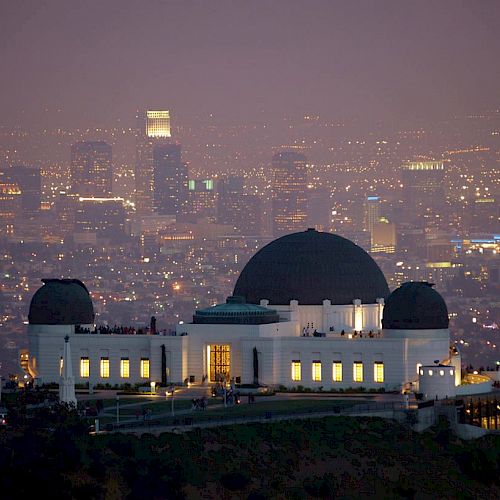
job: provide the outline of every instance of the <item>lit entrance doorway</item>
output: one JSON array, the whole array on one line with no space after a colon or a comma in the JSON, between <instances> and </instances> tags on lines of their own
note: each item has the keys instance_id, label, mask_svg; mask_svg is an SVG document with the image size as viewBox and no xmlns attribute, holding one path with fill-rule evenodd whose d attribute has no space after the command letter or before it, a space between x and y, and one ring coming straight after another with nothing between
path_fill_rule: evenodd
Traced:
<instances>
[{"instance_id":1,"label":"lit entrance doorway","mask_svg":"<svg viewBox=\"0 0 500 500\"><path fill-rule=\"evenodd\" d=\"M230 345L226 344L213 344L207 346L208 373L210 382L226 381L230 381L230 372L231 360Z\"/></svg>"}]
</instances>

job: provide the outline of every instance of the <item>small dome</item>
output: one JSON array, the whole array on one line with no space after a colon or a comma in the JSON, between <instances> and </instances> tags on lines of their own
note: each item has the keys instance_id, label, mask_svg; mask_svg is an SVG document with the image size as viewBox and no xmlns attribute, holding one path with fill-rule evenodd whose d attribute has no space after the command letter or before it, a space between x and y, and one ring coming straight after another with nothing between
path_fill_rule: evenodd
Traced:
<instances>
[{"instance_id":1,"label":"small dome","mask_svg":"<svg viewBox=\"0 0 500 500\"><path fill-rule=\"evenodd\" d=\"M306 231L286 235L270 243L257 252L245 266L236 283L233 294L244 296L249 303L259 304L261 299L267 299L272 305L287 305L292 300L298 300L299 305L321 305L325 299L336 305L351 304L354 299L360 299L364 303L375 303L377 298L385 298L390 294L384 275L376 263L367 252L349 240L334 234L309 229Z\"/></svg>"},{"instance_id":2,"label":"small dome","mask_svg":"<svg viewBox=\"0 0 500 500\"><path fill-rule=\"evenodd\" d=\"M265 324L279 322L279 316L276 310L252 304L247 304L242 296L228 297L225 304L219 304L205 309L197 310L193 317L193 324Z\"/></svg>"},{"instance_id":3,"label":"small dome","mask_svg":"<svg viewBox=\"0 0 500 500\"><path fill-rule=\"evenodd\" d=\"M73 279L42 279L44 284L34 295L31 301L29 313L29 323L43 325L69 325L94 324L94 314L93 305L88 291L84 284L79 280Z\"/></svg>"},{"instance_id":4,"label":"small dome","mask_svg":"<svg viewBox=\"0 0 500 500\"><path fill-rule=\"evenodd\" d=\"M432 288L434 285L427 282L408 282L403 284L391 293L386 302L383 313L382 325L384 329L399 329L403 330L430 329L447 329L449 324L448 313L446 303L440 294Z\"/></svg>"}]
</instances>

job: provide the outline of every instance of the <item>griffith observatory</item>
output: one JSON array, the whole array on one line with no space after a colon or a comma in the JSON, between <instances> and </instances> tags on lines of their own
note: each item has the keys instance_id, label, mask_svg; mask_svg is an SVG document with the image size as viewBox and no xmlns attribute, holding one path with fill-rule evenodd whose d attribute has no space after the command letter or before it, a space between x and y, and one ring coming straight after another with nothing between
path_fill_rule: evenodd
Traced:
<instances>
[{"instance_id":1,"label":"griffith observatory","mask_svg":"<svg viewBox=\"0 0 500 500\"><path fill-rule=\"evenodd\" d=\"M61 374L65 337L69 338L74 380L76 384L132 384L200 382L234 381L244 384L258 383L269 386L306 387L325 390L354 388L404 390L418 387L419 376L435 371L434 379L444 394L451 397L461 380L460 355L450 344L447 307L441 295L428 282L407 282L391 293L381 270L368 253L347 239L334 234L309 229L276 239L259 250L245 266L235 284L233 294L225 303L194 311L192 322L177 325L175 335L156 334L153 327L147 334L104 333L96 327L92 300L85 285L77 279L45 279L32 298L29 313L27 370L37 383L59 382Z\"/></svg>"}]
</instances>

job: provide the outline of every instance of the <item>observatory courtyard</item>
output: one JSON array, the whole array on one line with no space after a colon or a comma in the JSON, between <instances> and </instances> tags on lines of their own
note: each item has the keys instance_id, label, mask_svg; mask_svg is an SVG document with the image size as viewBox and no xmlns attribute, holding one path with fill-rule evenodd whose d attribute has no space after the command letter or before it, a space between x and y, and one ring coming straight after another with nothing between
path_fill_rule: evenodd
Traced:
<instances>
[{"instance_id":1,"label":"observatory courtyard","mask_svg":"<svg viewBox=\"0 0 500 500\"><path fill-rule=\"evenodd\" d=\"M154 326L141 333L96 327L92 301L84 284L77 279L47 279L33 297L29 312L27 370L37 383L58 382L61 375L65 336L69 338L74 379L77 384L132 384L200 382L233 381L244 384L258 383L270 386L305 387L322 390L357 388L392 390L417 389L420 376L426 378L425 385L429 398L455 396L461 381L460 356L455 348L451 349L447 307L442 297L427 282L409 282L390 293L386 280L375 261L362 249L350 241L337 235L310 230L284 236L266 245L251 258L241 273L226 303L195 311L191 323L178 325L175 334L165 335L156 333Z\"/></svg>"}]
</instances>

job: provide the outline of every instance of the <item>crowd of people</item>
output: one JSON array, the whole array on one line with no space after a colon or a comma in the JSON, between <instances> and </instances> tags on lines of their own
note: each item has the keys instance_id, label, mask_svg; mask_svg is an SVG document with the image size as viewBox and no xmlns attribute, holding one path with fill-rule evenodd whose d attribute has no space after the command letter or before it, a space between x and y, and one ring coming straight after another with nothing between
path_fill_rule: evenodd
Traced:
<instances>
[{"instance_id":1,"label":"crowd of people","mask_svg":"<svg viewBox=\"0 0 500 500\"><path fill-rule=\"evenodd\" d=\"M94 329L84 328L79 325L75 325L75 333L80 334L98 334L137 335L151 335L176 336L178 332L163 330L153 331L148 327L138 328L131 326L120 326L116 325L112 326L104 325L95 326ZM181 333L180 336L188 335L186 333Z\"/></svg>"}]
</instances>

